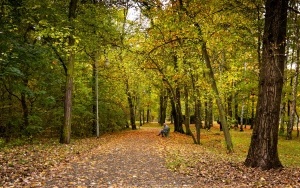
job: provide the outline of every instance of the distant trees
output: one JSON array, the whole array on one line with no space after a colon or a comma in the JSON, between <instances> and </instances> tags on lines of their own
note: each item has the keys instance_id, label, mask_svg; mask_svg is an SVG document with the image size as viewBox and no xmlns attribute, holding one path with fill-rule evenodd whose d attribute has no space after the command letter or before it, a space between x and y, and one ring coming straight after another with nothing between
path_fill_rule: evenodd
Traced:
<instances>
[{"instance_id":1,"label":"distant trees","mask_svg":"<svg viewBox=\"0 0 300 188\"><path fill-rule=\"evenodd\" d=\"M252 26L246 24L251 23L246 17L242 17L239 12L227 11L227 7L233 7L238 5L227 3L221 5L210 2L204 4L199 2L183 1L177 0L164 5L157 3L142 4L144 15L148 17L150 21L150 26L146 34L148 43L144 46L151 46L149 50L144 50L148 57L147 65L151 70L155 70L165 86L169 91L171 106L173 112L175 131L182 132L176 129L183 122L181 117L183 113L187 113L188 109L181 109L182 94L186 92L190 93L187 101L191 103L197 103L191 113L197 114L197 126L201 128L200 122L206 119L208 130L212 125L213 109L212 100L217 99L220 111L217 116L222 120L225 127L226 139L228 142L228 149L232 152L232 145L229 132L226 125L228 114L227 110L224 96L237 90L237 84L231 84L234 82L244 82L239 75L239 71L235 72L244 61L252 62L253 60L245 51L247 44L243 44L243 37L237 34L246 30L253 30ZM236 16L240 16L241 19L246 20L242 23L237 21ZM227 16L231 13L235 14L235 16ZM248 8L246 4L241 7ZM255 48L250 50L255 52ZM232 102L227 104L234 105Z\"/></svg>"}]
</instances>

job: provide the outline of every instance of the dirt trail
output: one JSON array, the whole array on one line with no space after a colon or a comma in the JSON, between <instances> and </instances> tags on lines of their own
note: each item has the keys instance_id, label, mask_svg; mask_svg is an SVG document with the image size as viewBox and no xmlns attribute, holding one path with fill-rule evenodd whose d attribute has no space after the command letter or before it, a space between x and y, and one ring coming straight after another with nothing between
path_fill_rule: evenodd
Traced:
<instances>
[{"instance_id":1,"label":"dirt trail","mask_svg":"<svg viewBox=\"0 0 300 188\"><path fill-rule=\"evenodd\" d=\"M147 130L142 130L126 132L114 135L110 135L103 138L99 139L100 146L88 153L81 155L70 161L67 161L59 166L50 170L42 175L43 181L40 185L43 187L192 187L196 182L195 177L172 172L166 168L164 157L164 151L165 143L169 138L163 138L156 135L159 129L145 129Z\"/></svg>"},{"instance_id":2,"label":"dirt trail","mask_svg":"<svg viewBox=\"0 0 300 188\"><path fill-rule=\"evenodd\" d=\"M154 126L152 127L144 127L135 131L125 131L108 135L104 135L98 138L74 140L72 144L66 145L55 144L45 145L30 145L13 149L8 152L0 152L0 188L17 187L30 187L63 188L67 187L82 188L88 187L95 188L136 188L191 187L199 188L200 187L232 187L236 188L261 187L280 188L291 187L300 188L300 168L288 168L265 171L258 169L245 167L242 162L237 160L237 156L234 154L229 155L221 151L212 151L206 148L211 146L222 149L222 135L218 135L205 141L209 137L202 136L203 145L194 145L191 138L182 134L171 132L170 137L164 138L157 136L160 126ZM168 170L167 166L172 169L178 172Z\"/></svg>"}]
</instances>

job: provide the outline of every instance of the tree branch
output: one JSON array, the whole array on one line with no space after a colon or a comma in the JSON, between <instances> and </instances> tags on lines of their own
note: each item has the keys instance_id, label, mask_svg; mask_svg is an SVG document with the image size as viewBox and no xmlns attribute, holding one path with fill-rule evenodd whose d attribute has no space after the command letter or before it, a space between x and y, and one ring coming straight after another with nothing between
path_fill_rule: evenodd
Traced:
<instances>
[{"instance_id":1,"label":"tree branch","mask_svg":"<svg viewBox=\"0 0 300 188\"><path fill-rule=\"evenodd\" d=\"M66 64L62 57L60 55L56 48L48 41L47 40L48 44L54 52L58 58L62 65L64 69L65 75L67 75L67 71L68 71Z\"/></svg>"},{"instance_id":2,"label":"tree branch","mask_svg":"<svg viewBox=\"0 0 300 188\"><path fill-rule=\"evenodd\" d=\"M11 95L15 97L20 101L22 100L16 95L10 91L7 87L5 83L3 84L7 92Z\"/></svg>"},{"instance_id":3,"label":"tree branch","mask_svg":"<svg viewBox=\"0 0 300 188\"><path fill-rule=\"evenodd\" d=\"M289 10L297 14L300 14L300 12L292 7L288 7L288 11Z\"/></svg>"}]
</instances>

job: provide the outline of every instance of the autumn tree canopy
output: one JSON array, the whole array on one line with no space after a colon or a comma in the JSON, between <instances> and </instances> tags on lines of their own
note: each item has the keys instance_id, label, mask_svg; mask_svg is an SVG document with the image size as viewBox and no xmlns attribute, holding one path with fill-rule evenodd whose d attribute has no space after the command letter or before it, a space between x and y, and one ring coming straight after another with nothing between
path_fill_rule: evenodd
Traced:
<instances>
[{"instance_id":1,"label":"autumn tree canopy","mask_svg":"<svg viewBox=\"0 0 300 188\"><path fill-rule=\"evenodd\" d=\"M297 108L299 60L299 5L298 1L278 0L267 1L255 0L232 1L154 0L104 1L72 0L66 1L2 0L0 6L0 99L0 137L7 142L19 138L34 138L42 135L60 138L61 143L69 144L72 137L85 137L130 128L135 130L146 122L157 121L162 125L166 121L173 124L175 132L189 134L197 145L201 142L200 132L202 127L208 130L217 122L221 123L228 152L235 152L231 137L231 130L241 131L249 124L253 130L251 146L245 164L249 166L258 166L267 169L281 167L277 154L277 145L278 135L285 135L288 140L293 138L293 130L296 125L299 137ZM195 132L190 130L194 123L196 128Z\"/></svg>"}]
</instances>

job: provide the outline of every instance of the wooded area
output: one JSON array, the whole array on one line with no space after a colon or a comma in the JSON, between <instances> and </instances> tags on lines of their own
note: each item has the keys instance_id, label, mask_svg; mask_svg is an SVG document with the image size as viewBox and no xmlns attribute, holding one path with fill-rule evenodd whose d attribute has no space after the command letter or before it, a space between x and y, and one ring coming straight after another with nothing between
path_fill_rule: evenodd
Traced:
<instances>
[{"instance_id":1,"label":"wooded area","mask_svg":"<svg viewBox=\"0 0 300 188\"><path fill-rule=\"evenodd\" d=\"M201 144L200 130L209 130L215 122L221 123L228 154L234 152L234 146L231 135L232 130L244 131L246 124L253 130L250 146L244 165L251 167L259 167L265 170L283 167L278 156L278 137L283 136L289 141L299 136L298 95L298 80L300 51L299 32L300 23L298 17L300 10L299 0L213 0L121 0L117 1L103 0L1 0L0 11L0 147L4 147L11 142L29 143L38 138L56 138L63 144L70 144L72 138L100 137L106 133L129 129L135 130L149 122L170 123L174 125L174 132L190 135L192 143Z\"/></svg>"}]
</instances>

